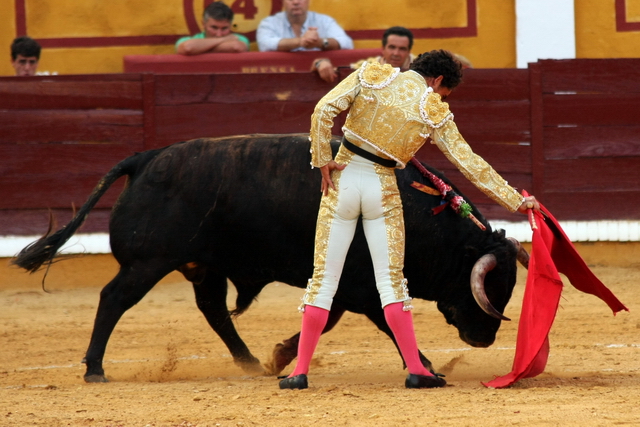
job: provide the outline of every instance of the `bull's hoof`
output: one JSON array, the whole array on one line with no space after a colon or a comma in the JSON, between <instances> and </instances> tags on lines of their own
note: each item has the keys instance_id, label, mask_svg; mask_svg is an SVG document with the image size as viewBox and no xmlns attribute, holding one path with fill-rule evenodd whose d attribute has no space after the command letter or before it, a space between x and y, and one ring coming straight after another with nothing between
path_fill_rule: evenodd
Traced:
<instances>
[{"instance_id":1,"label":"bull's hoof","mask_svg":"<svg viewBox=\"0 0 640 427\"><path fill-rule=\"evenodd\" d=\"M93 375L85 375L84 378L85 382L90 383L105 383L109 382L107 378L103 375L95 374L91 374Z\"/></svg>"},{"instance_id":2,"label":"bull's hoof","mask_svg":"<svg viewBox=\"0 0 640 427\"><path fill-rule=\"evenodd\" d=\"M297 357L297 347L287 346L285 341L285 344L279 343L275 346L270 360L263 365L268 374L277 376Z\"/></svg>"},{"instance_id":3,"label":"bull's hoof","mask_svg":"<svg viewBox=\"0 0 640 427\"><path fill-rule=\"evenodd\" d=\"M426 376L414 374L409 374L405 381L405 387L414 389L419 388L437 388L446 386L446 381L441 377L436 375L432 376Z\"/></svg>"},{"instance_id":4,"label":"bull's hoof","mask_svg":"<svg viewBox=\"0 0 640 427\"><path fill-rule=\"evenodd\" d=\"M250 361L244 361L234 360L234 363L242 369L246 373L252 375L264 375L266 374L265 370L258 359L254 358Z\"/></svg>"}]
</instances>

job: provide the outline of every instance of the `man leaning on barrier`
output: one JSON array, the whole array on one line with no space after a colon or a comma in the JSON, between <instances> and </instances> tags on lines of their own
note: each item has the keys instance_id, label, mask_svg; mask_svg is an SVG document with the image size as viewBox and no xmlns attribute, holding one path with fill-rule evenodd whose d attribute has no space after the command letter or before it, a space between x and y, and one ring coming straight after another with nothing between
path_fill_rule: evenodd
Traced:
<instances>
[{"instance_id":1,"label":"man leaning on barrier","mask_svg":"<svg viewBox=\"0 0 640 427\"><path fill-rule=\"evenodd\" d=\"M183 37L177 41L175 46L177 54L188 55L196 55L206 53L230 53L245 52L249 50L249 40L243 35L231 32L234 14L230 7L220 1L217 1L210 4L205 10L203 16L203 32L197 34L193 36Z\"/></svg>"}]
</instances>

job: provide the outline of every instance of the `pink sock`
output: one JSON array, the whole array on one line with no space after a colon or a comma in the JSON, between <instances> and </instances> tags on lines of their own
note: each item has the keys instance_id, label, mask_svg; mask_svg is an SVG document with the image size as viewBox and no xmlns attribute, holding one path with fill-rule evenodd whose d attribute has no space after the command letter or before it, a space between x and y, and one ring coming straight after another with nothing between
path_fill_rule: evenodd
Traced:
<instances>
[{"instance_id":1,"label":"pink sock","mask_svg":"<svg viewBox=\"0 0 640 427\"><path fill-rule=\"evenodd\" d=\"M322 332L327 322L329 311L315 306L306 305L305 310L303 314L301 331L298 349L298 354L296 367L289 377L308 373L311 360L316 347Z\"/></svg>"},{"instance_id":2,"label":"pink sock","mask_svg":"<svg viewBox=\"0 0 640 427\"><path fill-rule=\"evenodd\" d=\"M390 304L384 307L385 318L394 335L400 349L403 358L407 366L409 373L428 376L432 375L421 363L418 353L418 349L413 326L412 315L410 311L403 311L404 304L401 302Z\"/></svg>"}]
</instances>

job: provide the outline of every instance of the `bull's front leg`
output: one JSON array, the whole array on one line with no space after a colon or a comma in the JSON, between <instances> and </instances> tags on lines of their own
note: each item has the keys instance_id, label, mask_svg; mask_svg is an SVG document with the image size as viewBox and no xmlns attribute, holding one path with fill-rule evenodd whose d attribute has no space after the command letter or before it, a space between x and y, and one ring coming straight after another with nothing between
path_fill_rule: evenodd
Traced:
<instances>
[{"instance_id":1,"label":"bull's front leg","mask_svg":"<svg viewBox=\"0 0 640 427\"><path fill-rule=\"evenodd\" d=\"M300 336L299 332L293 336L276 345L272 353L272 358L263 366L268 374L277 375L281 373L297 356L298 352L298 347ZM326 326L323 330L323 334L329 331L338 323L345 311L343 307L337 307L335 303L330 311Z\"/></svg>"},{"instance_id":2,"label":"bull's front leg","mask_svg":"<svg viewBox=\"0 0 640 427\"><path fill-rule=\"evenodd\" d=\"M252 374L264 374L264 370L261 365L259 359L254 357L236 330L226 304L227 292L227 281L226 277L207 272L204 278L200 283L193 285L197 305L205 317L209 324L219 336L228 348L233 358L235 364L242 368L246 372Z\"/></svg>"}]
</instances>

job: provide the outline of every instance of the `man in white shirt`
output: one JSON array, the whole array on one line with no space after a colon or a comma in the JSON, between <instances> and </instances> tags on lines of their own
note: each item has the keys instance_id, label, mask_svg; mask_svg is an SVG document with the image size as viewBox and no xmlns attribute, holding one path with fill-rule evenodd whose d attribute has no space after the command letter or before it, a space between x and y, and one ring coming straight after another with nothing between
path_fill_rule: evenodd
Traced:
<instances>
[{"instance_id":1,"label":"man in white shirt","mask_svg":"<svg viewBox=\"0 0 640 427\"><path fill-rule=\"evenodd\" d=\"M258 26L256 39L260 51L296 51L353 49L353 41L331 16L308 11L309 0L283 0L284 11L277 13L262 20Z\"/></svg>"}]
</instances>

